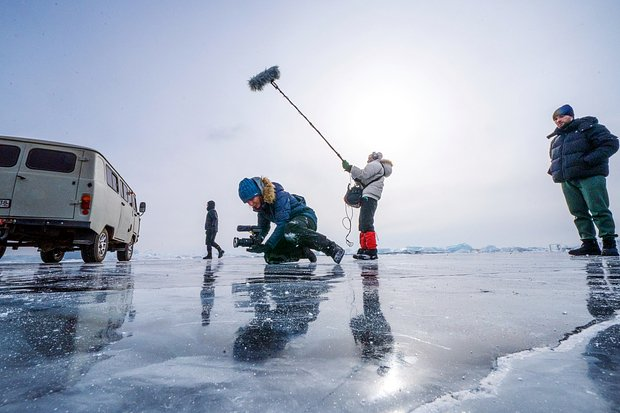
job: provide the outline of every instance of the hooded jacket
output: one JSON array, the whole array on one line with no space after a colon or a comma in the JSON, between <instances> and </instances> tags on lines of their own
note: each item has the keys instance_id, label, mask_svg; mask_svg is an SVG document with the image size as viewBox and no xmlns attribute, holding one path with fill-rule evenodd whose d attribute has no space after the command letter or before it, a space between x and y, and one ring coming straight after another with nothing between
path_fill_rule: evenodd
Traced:
<instances>
[{"instance_id":1,"label":"hooded jacket","mask_svg":"<svg viewBox=\"0 0 620 413\"><path fill-rule=\"evenodd\" d=\"M205 231L217 232L218 230L218 215L214 204L208 203L207 210L208 211L206 216L205 225Z\"/></svg>"},{"instance_id":2,"label":"hooded jacket","mask_svg":"<svg viewBox=\"0 0 620 413\"><path fill-rule=\"evenodd\" d=\"M363 169L353 166L351 168L351 177L356 181L360 183L364 186L362 196L366 196L374 199L378 201L381 197L384 185L384 180L392 174L392 161L385 159L369 161Z\"/></svg>"},{"instance_id":3,"label":"hooded jacket","mask_svg":"<svg viewBox=\"0 0 620 413\"><path fill-rule=\"evenodd\" d=\"M598 124L597 118L593 117L577 118L562 128L558 128L546 138L552 138L550 149L551 164L548 171L554 182L562 182L570 180L581 179L599 175L608 176L609 172L608 160L619 148L618 138L610 133L605 126Z\"/></svg>"},{"instance_id":4,"label":"hooded jacket","mask_svg":"<svg viewBox=\"0 0 620 413\"><path fill-rule=\"evenodd\" d=\"M260 179L253 178L261 190L263 199L263 203L259 210L255 210L258 214L258 225L261 229L260 236L262 238L266 237L271 227L271 223L276 223L276 228L265 244L273 249L284 235L286 225L292 218L303 215L311 219L316 225L317 219L315 212L305 204L305 199L301 196L288 193L279 183L271 182L268 178L264 177Z\"/></svg>"}]
</instances>

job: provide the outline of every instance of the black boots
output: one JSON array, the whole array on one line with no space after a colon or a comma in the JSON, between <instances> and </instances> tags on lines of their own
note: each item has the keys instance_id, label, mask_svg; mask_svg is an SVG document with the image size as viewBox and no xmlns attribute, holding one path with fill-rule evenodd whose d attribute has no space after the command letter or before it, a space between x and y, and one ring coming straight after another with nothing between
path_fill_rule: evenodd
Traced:
<instances>
[{"instance_id":1,"label":"black boots","mask_svg":"<svg viewBox=\"0 0 620 413\"><path fill-rule=\"evenodd\" d=\"M615 237L606 237L604 238L603 239L603 249L601 255L606 256L619 256L619 254L618 250L616 246L616 242Z\"/></svg>"},{"instance_id":2,"label":"black boots","mask_svg":"<svg viewBox=\"0 0 620 413\"><path fill-rule=\"evenodd\" d=\"M317 258L315 254L311 249L307 247L303 247L302 250L303 257L308 259L311 263L313 263L317 262Z\"/></svg>"},{"instance_id":3,"label":"black boots","mask_svg":"<svg viewBox=\"0 0 620 413\"><path fill-rule=\"evenodd\" d=\"M616 243L615 237L604 237L603 240L603 248L601 252L598 242L594 239L586 239L582 240L582 244L580 248L574 249L569 251L569 254L575 256L595 255L610 256L620 256L617 248Z\"/></svg>"},{"instance_id":4,"label":"black boots","mask_svg":"<svg viewBox=\"0 0 620 413\"><path fill-rule=\"evenodd\" d=\"M327 248L325 252L328 256L332 257L333 261L339 264L345 254L345 250L334 242L332 242Z\"/></svg>"},{"instance_id":5,"label":"black boots","mask_svg":"<svg viewBox=\"0 0 620 413\"><path fill-rule=\"evenodd\" d=\"M218 249L218 258L222 258L225 252L223 249L219 248ZM204 259L211 259L213 258L211 250L208 250L208 254L207 255L202 258Z\"/></svg>"},{"instance_id":6,"label":"black boots","mask_svg":"<svg viewBox=\"0 0 620 413\"><path fill-rule=\"evenodd\" d=\"M377 250L378 249L358 249L357 253L353 255L353 258L359 260L374 260L378 259Z\"/></svg>"},{"instance_id":7,"label":"black boots","mask_svg":"<svg viewBox=\"0 0 620 413\"><path fill-rule=\"evenodd\" d=\"M569 251L568 253L571 255L576 256L597 255L601 255L601 251L597 241L594 239L583 239L581 247ZM615 239L614 244L615 246ZM616 252L617 254L617 249Z\"/></svg>"}]
</instances>

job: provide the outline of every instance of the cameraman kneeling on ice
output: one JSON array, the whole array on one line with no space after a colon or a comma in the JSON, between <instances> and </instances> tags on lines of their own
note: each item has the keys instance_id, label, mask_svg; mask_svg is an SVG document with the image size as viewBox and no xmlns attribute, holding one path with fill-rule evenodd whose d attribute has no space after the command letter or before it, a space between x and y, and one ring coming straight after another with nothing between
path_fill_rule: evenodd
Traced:
<instances>
[{"instance_id":1,"label":"cameraman kneeling on ice","mask_svg":"<svg viewBox=\"0 0 620 413\"><path fill-rule=\"evenodd\" d=\"M317 227L317 218L314 210L307 206L303 197L286 192L279 183L272 182L266 177L243 178L240 182L238 191L240 199L251 207L258 215L258 225L261 229L259 239L263 240L269 232L272 221L277 227L264 244L256 245L247 249L249 252L264 253L265 262L271 264L297 261L302 258L306 258L315 263L317 258L311 249L320 251L331 257L336 263L340 263L344 255L344 250L334 242L316 231Z\"/></svg>"}]
</instances>

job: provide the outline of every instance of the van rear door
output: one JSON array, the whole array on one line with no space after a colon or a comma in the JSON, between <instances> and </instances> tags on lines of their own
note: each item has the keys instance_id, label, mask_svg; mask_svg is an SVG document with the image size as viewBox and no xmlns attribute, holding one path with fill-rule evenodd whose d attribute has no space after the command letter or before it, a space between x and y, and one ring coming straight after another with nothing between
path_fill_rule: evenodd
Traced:
<instances>
[{"instance_id":1,"label":"van rear door","mask_svg":"<svg viewBox=\"0 0 620 413\"><path fill-rule=\"evenodd\" d=\"M132 234L133 226L133 210L130 202L131 198L130 190L125 183L121 180L119 190L122 198L120 201L121 205L118 225L118 229L115 233L115 238L119 239L127 244L131 240L133 233Z\"/></svg>"},{"instance_id":2,"label":"van rear door","mask_svg":"<svg viewBox=\"0 0 620 413\"><path fill-rule=\"evenodd\" d=\"M66 147L57 147L49 145L32 144L28 146L28 151L19 168L10 209L10 215L16 217L27 217L73 219L76 207L78 184L84 153L81 149Z\"/></svg>"},{"instance_id":3,"label":"van rear door","mask_svg":"<svg viewBox=\"0 0 620 413\"><path fill-rule=\"evenodd\" d=\"M9 216L16 178L19 168L20 160L24 151L25 146L22 142L4 141L0 144L0 216Z\"/></svg>"}]
</instances>

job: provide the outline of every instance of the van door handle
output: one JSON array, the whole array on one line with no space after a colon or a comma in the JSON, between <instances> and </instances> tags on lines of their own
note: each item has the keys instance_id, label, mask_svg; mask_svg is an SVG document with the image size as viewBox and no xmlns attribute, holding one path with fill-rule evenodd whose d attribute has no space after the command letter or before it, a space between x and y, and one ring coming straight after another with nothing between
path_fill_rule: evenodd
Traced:
<instances>
[{"instance_id":1,"label":"van door handle","mask_svg":"<svg viewBox=\"0 0 620 413\"><path fill-rule=\"evenodd\" d=\"M27 179L25 177L20 175L16 175L18 179L19 178L23 180Z\"/></svg>"},{"instance_id":2,"label":"van door handle","mask_svg":"<svg viewBox=\"0 0 620 413\"><path fill-rule=\"evenodd\" d=\"M123 202L121 202L121 205L123 206L127 205Z\"/></svg>"}]
</instances>

